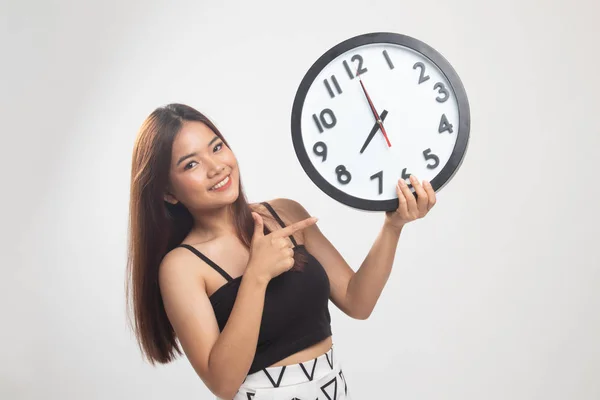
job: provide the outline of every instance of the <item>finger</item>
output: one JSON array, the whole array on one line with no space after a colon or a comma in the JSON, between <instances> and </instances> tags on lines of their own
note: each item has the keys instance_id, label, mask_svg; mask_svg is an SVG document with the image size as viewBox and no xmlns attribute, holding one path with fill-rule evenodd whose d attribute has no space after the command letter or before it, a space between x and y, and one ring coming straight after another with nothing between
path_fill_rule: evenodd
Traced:
<instances>
[{"instance_id":1,"label":"finger","mask_svg":"<svg viewBox=\"0 0 600 400\"><path fill-rule=\"evenodd\" d=\"M407 214L406 216L410 218L412 214L418 212L417 207L416 200L412 192L404 180L400 180L400 188L402 191L406 200L407 206Z\"/></svg>"},{"instance_id":2,"label":"finger","mask_svg":"<svg viewBox=\"0 0 600 400\"><path fill-rule=\"evenodd\" d=\"M424 188L428 195L428 203L427 208L428 212L435 204L436 202L436 195L434 190L430 182L428 181L424 181Z\"/></svg>"},{"instance_id":3,"label":"finger","mask_svg":"<svg viewBox=\"0 0 600 400\"><path fill-rule=\"evenodd\" d=\"M407 187L408 193L410 193L410 196L407 196L407 200L409 213L412 215L418 214L418 210L417 201L415 194L411 191L409 187ZM409 180L412 185L416 190L415 185L418 184L418 180L415 175L410 175Z\"/></svg>"},{"instance_id":4,"label":"finger","mask_svg":"<svg viewBox=\"0 0 600 400\"><path fill-rule=\"evenodd\" d=\"M399 181L396 187L399 203L398 209L397 210L400 214L400 216L404 219L408 219L408 207L406 199L404 194L401 188L401 181Z\"/></svg>"},{"instance_id":5,"label":"finger","mask_svg":"<svg viewBox=\"0 0 600 400\"><path fill-rule=\"evenodd\" d=\"M272 235L271 238L271 244L272 244L274 248L279 249L292 248L293 244L289 238L283 238Z\"/></svg>"},{"instance_id":6,"label":"finger","mask_svg":"<svg viewBox=\"0 0 600 400\"><path fill-rule=\"evenodd\" d=\"M291 241L286 239L277 237L273 237L272 239L272 243L275 248L279 249L283 249L290 246Z\"/></svg>"},{"instance_id":7,"label":"finger","mask_svg":"<svg viewBox=\"0 0 600 400\"><path fill-rule=\"evenodd\" d=\"M258 213L252 212L252 216L254 220L254 236L256 237L260 237L264 236L263 226L263 222L262 218Z\"/></svg>"},{"instance_id":8,"label":"finger","mask_svg":"<svg viewBox=\"0 0 600 400\"><path fill-rule=\"evenodd\" d=\"M319 220L315 217L311 217L304 220L297 222L286 227L273 232L273 235L277 237L285 237L290 236L294 233L302 229L304 229L314 224Z\"/></svg>"},{"instance_id":9,"label":"finger","mask_svg":"<svg viewBox=\"0 0 600 400\"><path fill-rule=\"evenodd\" d=\"M428 204L428 197L427 193L417 178L411 175L411 182L414 188L417 195L416 203L417 205L417 211L420 218L422 216L426 213Z\"/></svg>"},{"instance_id":10,"label":"finger","mask_svg":"<svg viewBox=\"0 0 600 400\"><path fill-rule=\"evenodd\" d=\"M291 269L293 266L295 262L294 258L288 257L279 262L278 265L281 265L281 267L286 269L287 270Z\"/></svg>"}]
</instances>

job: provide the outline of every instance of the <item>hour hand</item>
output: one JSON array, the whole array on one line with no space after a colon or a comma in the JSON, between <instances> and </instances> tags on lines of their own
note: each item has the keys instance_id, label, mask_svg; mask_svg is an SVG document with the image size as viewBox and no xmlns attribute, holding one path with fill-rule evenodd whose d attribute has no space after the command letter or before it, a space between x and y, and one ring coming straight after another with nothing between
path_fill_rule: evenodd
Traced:
<instances>
[{"instance_id":1,"label":"hour hand","mask_svg":"<svg viewBox=\"0 0 600 400\"><path fill-rule=\"evenodd\" d=\"M380 121L376 121L376 122L373 127L361 149L360 152L362 154L372 139L375 135L378 129L379 130L381 126ZM381 122L383 122L388 114L387 110L383 110L382 114L381 112L380 118Z\"/></svg>"}]
</instances>

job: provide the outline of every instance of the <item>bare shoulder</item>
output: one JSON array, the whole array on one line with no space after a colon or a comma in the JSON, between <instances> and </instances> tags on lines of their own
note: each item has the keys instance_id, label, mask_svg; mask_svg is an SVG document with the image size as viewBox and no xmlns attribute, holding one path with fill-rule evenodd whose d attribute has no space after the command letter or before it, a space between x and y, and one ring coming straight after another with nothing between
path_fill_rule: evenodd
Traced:
<instances>
[{"instance_id":1,"label":"bare shoulder","mask_svg":"<svg viewBox=\"0 0 600 400\"><path fill-rule=\"evenodd\" d=\"M202 268L198 268L200 259L187 249L178 247L168 252L163 258L159 267L159 285L163 299L167 308L172 299L178 301L182 292L187 291L194 292L194 296L199 296L206 297L205 286L205 281L201 272Z\"/></svg>"},{"instance_id":2,"label":"bare shoulder","mask_svg":"<svg viewBox=\"0 0 600 400\"><path fill-rule=\"evenodd\" d=\"M160 264L158 272L158 282L163 297L168 298L172 296L176 296L182 286L189 287L191 283L194 289L206 294L205 282L202 273L202 268L198 268L199 258L194 259L192 252L185 248L177 247L165 254Z\"/></svg>"},{"instance_id":3,"label":"bare shoulder","mask_svg":"<svg viewBox=\"0 0 600 400\"><path fill-rule=\"evenodd\" d=\"M203 287L204 285L204 280L201 272L201 268L198 268L198 263L199 259L192 254L190 250L180 247L176 247L167 253L163 258L159 267L159 284L162 290L168 289L168 285L175 284L180 281L189 279L196 280L199 285Z\"/></svg>"},{"instance_id":4,"label":"bare shoulder","mask_svg":"<svg viewBox=\"0 0 600 400\"><path fill-rule=\"evenodd\" d=\"M159 271L159 284L161 285L182 280L187 280L197 282L200 288L206 293L206 278L213 270L203 259L189 249L182 247L176 247L167 253L163 258L160 264ZM225 264L227 264L228 259L223 260L219 255L228 254L224 249L227 243L221 243L225 241L215 240L191 246L198 249L202 254Z\"/></svg>"}]
</instances>

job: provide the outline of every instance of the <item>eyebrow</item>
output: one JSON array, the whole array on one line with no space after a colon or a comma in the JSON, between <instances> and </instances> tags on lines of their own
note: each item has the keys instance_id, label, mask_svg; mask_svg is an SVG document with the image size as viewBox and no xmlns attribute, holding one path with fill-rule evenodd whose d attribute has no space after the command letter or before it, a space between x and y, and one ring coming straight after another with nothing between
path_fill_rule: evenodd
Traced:
<instances>
[{"instance_id":1,"label":"eyebrow","mask_svg":"<svg viewBox=\"0 0 600 400\"><path fill-rule=\"evenodd\" d=\"M183 156L177 161L176 166L179 166L180 163L187 159L191 157L197 156L197 154L198 153L194 152L187 155ZM216 141L220 139L218 136L216 136L211 139L207 146L208 147L214 143Z\"/></svg>"}]
</instances>

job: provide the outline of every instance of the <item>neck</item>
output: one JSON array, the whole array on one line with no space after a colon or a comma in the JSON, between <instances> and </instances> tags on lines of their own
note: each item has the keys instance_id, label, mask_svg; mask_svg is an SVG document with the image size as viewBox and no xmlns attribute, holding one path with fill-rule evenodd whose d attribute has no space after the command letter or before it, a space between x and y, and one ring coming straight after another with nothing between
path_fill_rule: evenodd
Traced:
<instances>
[{"instance_id":1,"label":"neck","mask_svg":"<svg viewBox=\"0 0 600 400\"><path fill-rule=\"evenodd\" d=\"M197 236L205 238L208 240L227 235L236 234L236 231L233 218L232 205L227 205L221 207L209 210L197 210L191 211L194 221L194 225L192 232Z\"/></svg>"}]
</instances>

